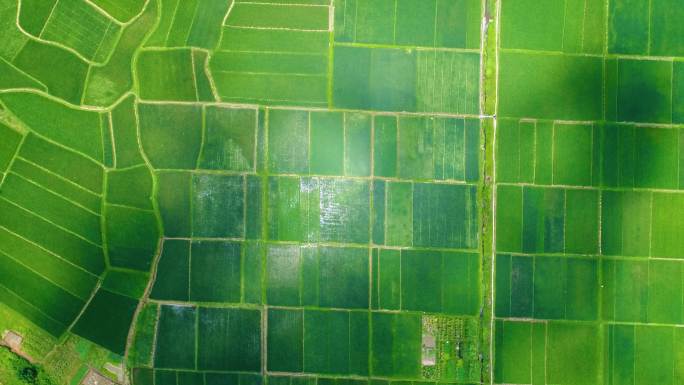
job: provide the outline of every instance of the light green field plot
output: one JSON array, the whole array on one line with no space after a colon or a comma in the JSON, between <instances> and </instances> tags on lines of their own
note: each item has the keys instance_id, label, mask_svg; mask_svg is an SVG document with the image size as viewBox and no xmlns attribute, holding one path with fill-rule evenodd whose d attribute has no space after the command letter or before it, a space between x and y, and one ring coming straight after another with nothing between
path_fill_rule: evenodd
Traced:
<instances>
[{"instance_id":1,"label":"light green field plot","mask_svg":"<svg viewBox=\"0 0 684 385\"><path fill-rule=\"evenodd\" d=\"M215 47L220 35L221 25L227 9L234 1L209 1L193 0L189 1L173 0L158 1L161 10L157 25L152 29L152 33L146 43L147 46L162 47L183 47L187 46L210 49Z\"/></svg>"},{"instance_id":2,"label":"light green field plot","mask_svg":"<svg viewBox=\"0 0 684 385\"><path fill-rule=\"evenodd\" d=\"M153 100L199 101L200 100L207 101L205 92L201 92L202 85L208 81L202 77L206 76L202 68L203 62L199 59L195 61L195 51L190 49L175 49L171 50L146 50L139 55L137 64L138 86L141 99Z\"/></svg>"},{"instance_id":3,"label":"light green field plot","mask_svg":"<svg viewBox=\"0 0 684 385\"><path fill-rule=\"evenodd\" d=\"M435 47L463 48L476 49L480 47L480 23L481 5L479 1L468 0L464 1L430 0L426 1L406 0L393 1L383 0L379 1L359 0L335 0L335 42Z\"/></svg>"},{"instance_id":4,"label":"light green field plot","mask_svg":"<svg viewBox=\"0 0 684 385\"><path fill-rule=\"evenodd\" d=\"M496 357L497 367L494 373L494 378L497 383L556 383L579 384L599 383L601 355L601 349L595 343L601 334L597 326L560 322L529 322L498 320L495 325L496 331Z\"/></svg>"},{"instance_id":5,"label":"light green field plot","mask_svg":"<svg viewBox=\"0 0 684 385\"><path fill-rule=\"evenodd\" d=\"M13 331L23 338L19 351L62 385L79 385L91 368L123 385L472 385L479 384L580 385L676 385L684 382L684 150L683 4L671 0L0 0L0 281L0 332Z\"/></svg>"},{"instance_id":6,"label":"light green field plot","mask_svg":"<svg viewBox=\"0 0 684 385\"><path fill-rule=\"evenodd\" d=\"M570 53L601 54L604 48L606 33L605 15L607 0L572 0L565 2L555 1L539 2L525 0L519 2L503 1L501 5L500 24L501 22L500 44L502 48Z\"/></svg>"},{"instance_id":7,"label":"light green field plot","mask_svg":"<svg viewBox=\"0 0 684 385\"><path fill-rule=\"evenodd\" d=\"M363 47L341 46L335 49L333 104L344 108L396 111L444 112L474 115L478 113L479 75L479 57L478 53L403 49L393 48L374 49Z\"/></svg>"}]
</instances>

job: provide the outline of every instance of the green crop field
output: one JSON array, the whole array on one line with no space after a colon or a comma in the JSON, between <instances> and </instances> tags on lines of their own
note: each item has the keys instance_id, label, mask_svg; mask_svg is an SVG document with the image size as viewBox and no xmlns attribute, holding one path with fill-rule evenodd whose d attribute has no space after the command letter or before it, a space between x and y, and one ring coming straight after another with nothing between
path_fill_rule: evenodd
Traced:
<instances>
[{"instance_id":1,"label":"green crop field","mask_svg":"<svg viewBox=\"0 0 684 385\"><path fill-rule=\"evenodd\" d=\"M121 385L523 385L684 385L684 123L684 2L669 0L0 0L0 332L7 342L20 335L21 345L2 349L0 383L79 385L92 369Z\"/></svg>"}]
</instances>

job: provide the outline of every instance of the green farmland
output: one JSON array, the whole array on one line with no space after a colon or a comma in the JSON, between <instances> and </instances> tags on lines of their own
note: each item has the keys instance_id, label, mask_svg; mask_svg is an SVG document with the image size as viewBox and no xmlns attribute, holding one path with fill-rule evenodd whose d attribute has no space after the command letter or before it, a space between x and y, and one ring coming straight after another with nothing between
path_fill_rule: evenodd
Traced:
<instances>
[{"instance_id":1,"label":"green farmland","mask_svg":"<svg viewBox=\"0 0 684 385\"><path fill-rule=\"evenodd\" d=\"M0 384L92 385L94 380L132 385L684 385L684 23L684 2L673 0L0 0L0 338Z\"/></svg>"}]
</instances>

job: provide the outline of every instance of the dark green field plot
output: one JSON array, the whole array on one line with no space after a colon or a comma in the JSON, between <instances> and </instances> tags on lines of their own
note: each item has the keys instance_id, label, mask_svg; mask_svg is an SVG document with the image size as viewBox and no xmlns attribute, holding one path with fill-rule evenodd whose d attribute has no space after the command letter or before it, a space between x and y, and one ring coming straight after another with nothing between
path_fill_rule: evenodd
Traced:
<instances>
[{"instance_id":1,"label":"dark green field plot","mask_svg":"<svg viewBox=\"0 0 684 385\"><path fill-rule=\"evenodd\" d=\"M507 229L497 236L497 248L500 252L593 254L598 252L599 232L599 214L606 206L599 206L600 192L593 190L502 185L497 188L498 201L497 210L497 227Z\"/></svg>"},{"instance_id":2,"label":"dark green field plot","mask_svg":"<svg viewBox=\"0 0 684 385\"><path fill-rule=\"evenodd\" d=\"M251 179L241 175L231 175L208 173L197 173L171 172L163 171L158 174L159 186L157 194L165 235L173 237L228 238L245 238L245 232L261 220L259 216L251 215L246 219L245 213L252 213L255 205L261 205L261 197L246 193L248 189L258 187L262 180L256 179Z\"/></svg>"},{"instance_id":3,"label":"dark green field plot","mask_svg":"<svg viewBox=\"0 0 684 385\"><path fill-rule=\"evenodd\" d=\"M191 245L190 280L190 299L197 301L228 302L238 302L240 297L241 248L239 244L220 242L198 242Z\"/></svg>"},{"instance_id":4,"label":"dark green field plot","mask_svg":"<svg viewBox=\"0 0 684 385\"><path fill-rule=\"evenodd\" d=\"M682 28L672 21L681 16L682 10L671 1L665 1L653 3L641 0L622 0L610 3L608 49L610 53L662 56L681 56L684 52L683 44L672 37L681 33Z\"/></svg>"},{"instance_id":5,"label":"dark green field plot","mask_svg":"<svg viewBox=\"0 0 684 385\"><path fill-rule=\"evenodd\" d=\"M259 371L261 364L261 311L256 310L236 309L200 308L198 318L197 363L198 369L207 370ZM240 346L239 350L234 348Z\"/></svg>"},{"instance_id":6,"label":"dark green field plot","mask_svg":"<svg viewBox=\"0 0 684 385\"><path fill-rule=\"evenodd\" d=\"M304 312L304 361L303 368L304 372L322 373L368 375L369 319L369 312L357 312L335 311L312 310Z\"/></svg>"},{"instance_id":7,"label":"dark green field plot","mask_svg":"<svg viewBox=\"0 0 684 385\"><path fill-rule=\"evenodd\" d=\"M74 327L73 331L78 334L95 342L113 352L119 354L124 354L127 341L128 332L131 325L137 304L137 300L105 289L100 289L95 295Z\"/></svg>"},{"instance_id":8,"label":"dark green field plot","mask_svg":"<svg viewBox=\"0 0 684 385\"><path fill-rule=\"evenodd\" d=\"M599 263L594 259L539 256L534 257L501 255L497 255L496 260L497 272L495 314L500 317L534 318L539 319L597 320L599 308Z\"/></svg>"},{"instance_id":9,"label":"dark green field plot","mask_svg":"<svg viewBox=\"0 0 684 385\"><path fill-rule=\"evenodd\" d=\"M248 243L221 241L204 241L166 240L163 245L163 250L158 266L156 279L151 294L151 298L160 300L191 301L202 302L261 303L261 272L262 268L261 247Z\"/></svg>"},{"instance_id":10,"label":"dark green field plot","mask_svg":"<svg viewBox=\"0 0 684 385\"><path fill-rule=\"evenodd\" d=\"M574 120L598 120L603 118L603 86L604 81L603 62L600 58L587 56L567 56L562 54L503 52L500 57L498 114L503 117ZM521 88L519 84L526 84Z\"/></svg>"},{"instance_id":11,"label":"dark green field plot","mask_svg":"<svg viewBox=\"0 0 684 385\"><path fill-rule=\"evenodd\" d=\"M217 371L259 371L261 359L261 312L254 309L193 307L170 305L162 305L157 331L154 362L154 366L159 368L190 369ZM183 329L183 333L175 333ZM233 348L240 345L239 350Z\"/></svg>"}]
</instances>

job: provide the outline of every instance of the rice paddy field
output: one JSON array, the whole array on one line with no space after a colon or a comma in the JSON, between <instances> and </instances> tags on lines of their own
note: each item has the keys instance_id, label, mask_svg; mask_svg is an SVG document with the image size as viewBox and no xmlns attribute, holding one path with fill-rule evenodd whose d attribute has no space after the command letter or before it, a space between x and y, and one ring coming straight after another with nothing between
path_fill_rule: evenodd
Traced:
<instances>
[{"instance_id":1,"label":"rice paddy field","mask_svg":"<svg viewBox=\"0 0 684 385\"><path fill-rule=\"evenodd\" d=\"M119 384L146 385L522 385L684 385L684 101L684 2L671 0L0 0L0 332L21 336L21 345L13 349L61 385L79 385L92 369Z\"/></svg>"}]
</instances>

